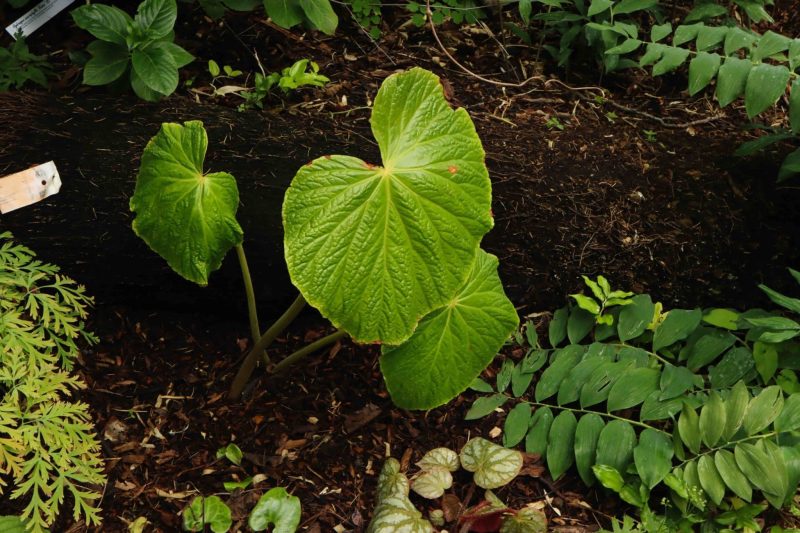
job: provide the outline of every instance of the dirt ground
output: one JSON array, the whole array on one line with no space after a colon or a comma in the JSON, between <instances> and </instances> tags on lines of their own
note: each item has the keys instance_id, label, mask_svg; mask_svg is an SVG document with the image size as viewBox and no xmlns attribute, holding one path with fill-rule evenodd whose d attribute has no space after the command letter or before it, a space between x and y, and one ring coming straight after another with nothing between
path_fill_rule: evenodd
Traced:
<instances>
[{"instance_id":1,"label":"dirt ground","mask_svg":"<svg viewBox=\"0 0 800 533\"><path fill-rule=\"evenodd\" d=\"M296 167L324 153L340 152L375 160L378 152L369 132L369 104L382 80L393 71L419 65L440 74L452 104L467 107L483 142L494 189L495 226L484 246L500 258L503 283L522 316L562 306L568 293L581 290L580 274L607 276L617 288L650 293L668 308L723 305L742 309L768 304L756 285L761 282L794 294L785 267L800 265L800 187L794 182L775 184L780 153L742 159L732 156L738 143L752 137L740 106L720 110L707 98L686 98L682 76L653 79L631 72L602 80L544 73L520 86L514 86L541 69L534 52L505 45L489 27L467 32L444 26L438 36L461 63L494 84L463 71L446 56L427 29L392 29L377 46L343 20L343 39L284 32L251 15L235 15L225 24L209 24L196 13L181 17L179 41L201 60L188 74L200 88L210 81L203 64L209 58L252 72L254 49L269 70L311 56L332 81L328 87L270 100L266 111L235 112L236 99L216 100L182 90L162 104L138 104L132 98L77 86L76 71L66 70L54 92L0 95L0 175L37 163L42 154L56 152L62 174L107 180L86 200L66 190L37 206L0 219L19 239L81 281L99 300L90 325L102 342L83 353L80 371L89 386L83 397L94 408L110 479L103 496L104 532L128 531L126 523L144 515L160 532L179 531L179 511L197 494L222 494L243 526L247 511L268 487L285 486L303 501L303 531L362 531L369 521L377 474L387 450L408 465L435 446L459 447L471 436L488 434L497 420L463 421L474 394L467 392L447 406L425 413L403 411L391 406L377 364L377 349L343 342L309 359L287 378L257 380L243 403L229 402L224 395L248 343L244 301L234 262L229 260L205 290L183 283L131 235L126 207L143 145L162 120L185 120L202 115L212 135L209 163L245 176L270 171L279 194L269 193L273 207ZM583 488L574 475L555 484L546 477L523 476L497 493L511 502L545 501L552 527L562 531L592 530L620 508L604 493ZM292 297L274 235L280 233L279 216L243 199L242 220L262 301L262 322L276 317ZM330 331L320 316L308 311L270 352L274 360ZM62 21L43 33L52 40L79 48L86 40ZM215 458L216 450L234 441L246 453L241 468ZM259 474L266 476L258 486L231 494L223 493L222 482ZM53 531L82 531L65 515ZM477 496L465 489L457 494L464 504L475 503ZM106 216L91 220L89 212L102 211Z\"/></svg>"}]
</instances>

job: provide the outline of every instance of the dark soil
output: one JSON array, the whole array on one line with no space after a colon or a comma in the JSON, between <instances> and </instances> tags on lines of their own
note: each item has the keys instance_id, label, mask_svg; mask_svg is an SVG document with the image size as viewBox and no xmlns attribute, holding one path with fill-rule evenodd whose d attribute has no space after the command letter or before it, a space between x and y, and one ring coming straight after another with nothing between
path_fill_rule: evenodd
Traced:
<instances>
[{"instance_id":1,"label":"dark soil","mask_svg":"<svg viewBox=\"0 0 800 533\"><path fill-rule=\"evenodd\" d=\"M235 112L236 99L216 100L182 92L157 105L84 88L65 76L58 94L0 95L0 175L54 159L65 183L60 195L0 218L0 229L11 229L20 240L85 284L99 301L91 326L102 342L83 354L81 372L90 386L84 396L96 413L110 478L103 497L104 532L127 531L126 523L144 515L160 531L179 531L179 511L197 494L223 494L222 482L259 474L267 477L256 487L224 497L241 520L267 487L285 486L302 500L304 531L361 531L369 520L377 474L387 450L408 465L434 446L460 447L470 436L490 434L495 418L476 424L462 420L473 392L426 414L394 409L381 382L376 349L343 342L307 360L289 377L258 380L243 403L229 402L224 395L249 341L243 293L233 257L204 289L182 281L131 234L128 206L142 148L163 121L204 120L211 139L207 168L233 172L243 193L240 216L265 322L275 318L293 297L282 262L279 209L282 192L300 165L325 153L349 153L376 162L377 149L369 131L368 106L382 80L393 71L419 64L440 74L453 103L468 108L483 141L493 182L495 225L484 246L501 259L501 277L522 316L563 306L566 294L582 290L581 274L604 274L619 288L650 293L668 308L722 306L745 308L768 305L757 283L793 292L785 267L800 265L800 191L795 182L776 184L779 154L741 160L731 154L747 136L743 111L735 107L721 111L710 101L680 94L685 78L639 79L632 75L604 80L606 103L598 103L598 80L568 79L576 89L544 76L520 88L492 85L465 73L448 60L426 30L389 31L378 48L345 23L342 39L282 32L250 15L234 15L226 25L211 25L195 15L182 21L186 46L202 60L191 74L196 88L209 83L202 64L212 58L252 72L251 45L270 69L303 57L313 57L333 82L326 88L269 101L269 111ZM554 485L547 477L524 476L498 494L516 503L542 499L554 528L579 531L594 528L619 504L569 478ZM497 42L485 33L464 33L445 26L439 36L469 68L491 79L517 82L538 68L529 52L505 58ZM329 332L323 319L309 311L271 351L274 360ZM241 468L215 458L215 450L233 441L246 453ZM71 47L84 41L63 22L47 29ZM53 531L81 531L66 515ZM564 128L545 126L553 118Z\"/></svg>"}]
</instances>

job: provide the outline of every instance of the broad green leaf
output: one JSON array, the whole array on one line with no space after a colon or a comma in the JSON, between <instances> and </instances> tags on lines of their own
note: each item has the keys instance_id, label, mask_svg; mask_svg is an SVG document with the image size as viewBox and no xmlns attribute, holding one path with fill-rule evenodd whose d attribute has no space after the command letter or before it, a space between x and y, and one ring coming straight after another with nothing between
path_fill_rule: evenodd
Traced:
<instances>
[{"instance_id":1,"label":"broad green leaf","mask_svg":"<svg viewBox=\"0 0 800 533\"><path fill-rule=\"evenodd\" d=\"M586 296L582 294L573 294L569 296L574 299L580 308L594 315L598 315L600 312L600 306L593 298Z\"/></svg>"},{"instance_id":2,"label":"broad green leaf","mask_svg":"<svg viewBox=\"0 0 800 533\"><path fill-rule=\"evenodd\" d=\"M725 419L725 427L722 436L725 441L730 441L738 431L742 424L750 401L750 395L746 386L743 381L739 381L734 385L725 401L726 414Z\"/></svg>"},{"instance_id":3,"label":"broad green leaf","mask_svg":"<svg viewBox=\"0 0 800 533\"><path fill-rule=\"evenodd\" d=\"M751 351L747 348L742 346L729 350L716 366L709 370L709 377L713 388L723 388L730 387L745 376L754 366L753 357Z\"/></svg>"},{"instance_id":4,"label":"broad green leaf","mask_svg":"<svg viewBox=\"0 0 800 533\"><path fill-rule=\"evenodd\" d=\"M180 46L171 42L166 41L161 44L173 57L177 68L181 68L192 62L196 58Z\"/></svg>"},{"instance_id":5,"label":"broad green leaf","mask_svg":"<svg viewBox=\"0 0 800 533\"><path fill-rule=\"evenodd\" d=\"M299 525L301 518L301 503L298 497L290 495L283 487L275 487L260 497L250 514L248 522L249 527L255 531L264 531L273 524L272 533L294 533Z\"/></svg>"},{"instance_id":6,"label":"broad green leaf","mask_svg":"<svg viewBox=\"0 0 800 533\"><path fill-rule=\"evenodd\" d=\"M621 44L605 51L605 55L625 55L630 53L636 50L641 46L642 42L638 39L627 39Z\"/></svg>"},{"instance_id":7,"label":"broad green leaf","mask_svg":"<svg viewBox=\"0 0 800 533\"><path fill-rule=\"evenodd\" d=\"M768 316L770 317L756 318L748 318L747 321L753 326L765 328L772 331L791 330L800 330L800 324L791 319L779 316Z\"/></svg>"},{"instance_id":8,"label":"broad green leaf","mask_svg":"<svg viewBox=\"0 0 800 533\"><path fill-rule=\"evenodd\" d=\"M83 75L83 84L96 86L108 84L118 79L126 70L130 60L127 48L120 45L99 40L91 42L87 47L87 51L93 56L85 65Z\"/></svg>"},{"instance_id":9,"label":"broad green leaf","mask_svg":"<svg viewBox=\"0 0 800 533\"><path fill-rule=\"evenodd\" d=\"M632 426L629 422L615 419L610 421L601 431L597 445L596 463L613 467L620 472L625 472L633 457L633 451L636 444L636 434Z\"/></svg>"},{"instance_id":10,"label":"broad green leaf","mask_svg":"<svg viewBox=\"0 0 800 533\"><path fill-rule=\"evenodd\" d=\"M760 62L767 58L784 51L788 50L791 40L790 38L776 33L770 30L763 34L758 41L756 49L752 52L752 60L755 62Z\"/></svg>"},{"instance_id":11,"label":"broad green leaf","mask_svg":"<svg viewBox=\"0 0 800 533\"><path fill-rule=\"evenodd\" d=\"M720 67L718 72L716 90L716 97L721 107L725 107L744 94L749 74L754 65L750 60L733 56L726 58L724 63Z\"/></svg>"},{"instance_id":12,"label":"broad green leaf","mask_svg":"<svg viewBox=\"0 0 800 533\"><path fill-rule=\"evenodd\" d=\"M631 365L626 362L606 362L599 366L594 374L584 385L581 390L580 399L580 404L582 408L586 408L607 400L612 385Z\"/></svg>"},{"instance_id":13,"label":"broad green leaf","mask_svg":"<svg viewBox=\"0 0 800 533\"><path fill-rule=\"evenodd\" d=\"M709 455L704 455L699 458L697 465L697 471L700 484L704 491L708 494L710 498L716 505L720 504L725 494L725 485L723 480L716 468L714 459Z\"/></svg>"},{"instance_id":14,"label":"broad green leaf","mask_svg":"<svg viewBox=\"0 0 800 533\"><path fill-rule=\"evenodd\" d=\"M745 106L748 117L752 118L766 110L776 103L785 92L791 74L787 66L762 63L753 67L748 74L745 91Z\"/></svg>"},{"instance_id":15,"label":"broad green leaf","mask_svg":"<svg viewBox=\"0 0 800 533\"><path fill-rule=\"evenodd\" d=\"M465 416L465 420L473 420L482 418L490 414L509 400L509 397L503 394L493 394L495 395L484 397L478 397L472 405Z\"/></svg>"},{"instance_id":16,"label":"broad green leaf","mask_svg":"<svg viewBox=\"0 0 800 533\"><path fill-rule=\"evenodd\" d=\"M800 428L800 393L790 394L785 401L781 411L774 421L774 427L776 432L784 432L793 431Z\"/></svg>"},{"instance_id":17,"label":"broad green leaf","mask_svg":"<svg viewBox=\"0 0 800 533\"><path fill-rule=\"evenodd\" d=\"M469 389L477 392L488 393L494 393L493 387L488 383L479 377L478 377L473 380L474 381L470 384Z\"/></svg>"},{"instance_id":18,"label":"broad green leaf","mask_svg":"<svg viewBox=\"0 0 800 533\"><path fill-rule=\"evenodd\" d=\"M154 91L167 95L173 94L178 85L179 79L177 65L172 54L162 42L156 42L144 49L135 49L131 56L132 68L147 86Z\"/></svg>"},{"instance_id":19,"label":"broad green leaf","mask_svg":"<svg viewBox=\"0 0 800 533\"><path fill-rule=\"evenodd\" d=\"M406 409L428 409L442 405L465 390L493 359L505 341L518 325L518 316L513 305L505 295L497 271L498 261L494 256L479 250L465 286L454 296L449 304L433 312L422 320L410 339L398 346L383 345L380 364L388 390L395 404Z\"/></svg>"},{"instance_id":20,"label":"broad green leaf","mask_svg":"<svg viewBox=\"0 0 800 533\"><path fill-rule=\"evenodd\" d=\"M613 0L591 0L591 2L587 12L587 16L591 17L601 13L611 8L613 4Z\"/></svg>"},{"instance_id":21,"label":"broad green leaf","mask_svg":"<svg viewBox=\"0 0 800 533\"><path fill-rule=\"evenodd\" d=\"M551 357L551 362L539 378L535 391L535 400L539 402L551 397L557 393L562 382L580 359L584 352L582 347L574 346L568 346L568 347L554 351Z\"/></svg>"},{"instance_id":22,"label":"broad green leaf","mask_svg":"<svg viewBox=\"0 0 800 533\"><path fill-rule=\"evenodd\" d=\"M610 390L607 402L607 408L609 412L625 409L639 405L654 391L658 390L661 375L658 369L650 368L633 368L622 375L613 385Z\"/></svg>"},{"instance_id":23,"label":"broad green leaf","mask_svg":"<svg viewBox=\"0 0 800 533\"><path fill-rule=\"evenodd\" d=\"M416 463L419 468L423 470L428 470L437 467L445 468L447 470L454 473L459 467L459 461L458 454L449 448L441 447L428 451L418 463Z\"/></svg>"},{"instance_id":24,"label":"broad green leaf","mask_svg":"<svg viewBox=\"0 0 800 533\"><path fill-rule=\"evenodd\" d=\"M217 460L223 457L227 458L230 462L236 465L241 465L243 454L241 450L237 445L233 443L229 443L228 445L217 450L216 456Z\"/></svg>"},{"instance_id":25,"label":"broad green leaf","mask_svg":"<svg viewBox=\"0 0 800 533\"><path fill-rule=\"evenodd\" d=\"M676 309L669 312L663 322L659 325L655 331L653 339L653 351L656 352L688 337L699 325L702 318L702 311L698 309L692 310L686 310Z\"/></svg>"},{"instance_id":26,"label":"broad green leaf","mask_svg":"<svg viewBox=\"0 0 800 533\"><path fill-rule=\"evenodd\" d=\"M725 429L726 421L726 409L720 396L713 390L708 399L701 409L699 420L699 427L701 438L708 448L713 448L718 443Z\"/></svg>"},{"instance_id":27,"label":"broad green leaf","mask_svg":"<svg viewBox=\"0 0 800 533\"><path fill-rule=\"evenodd\" d=\"M130 16L119 8L103 4L89 4L78 7L70 13L77 26L87 31L97 38L107 42L113 43L127 47L127 38L132 20Z\"/></svg>"},{"instance_id":28,"label":"broad green leaf","mask_svg":"<svg viewBox=\"0 0 800 533\"><path fill-rule=\"evenodd\" d=\"M695 95L706 87L716 75L721 63L721 55L714 53L700 52L691 60L689 68L689 91L690 95Z\"/></svg>"},{"instance_id":29,"label":"broad green leaf","mask_svg":"<svg viewBox=\"0 0 800 533\"><path fill-rule=\"evenodd\" d=\"M753 346L753 355L755 367L765 384L771 380L778 368L778 352L775 345L756 341Z\"/></svg>"},{"instance_id":30,"label":"broad green leaf","mask_svg":"<svg viewBox=\"0 0 800 533\"><path fill-rule=\"evenodd\" d=\"M674 46L665 46L663 50L663 54L656 64L653 66L652 71L653 76L657 76L665 74L678 68L685 62L691 52L687 49L672 47Z\"/></svg>"},{"instance_id":31,"label":"broad green leaf","mask_svg":"<svg viewBox=\"0 0 800 533\"><path fill-rule=\"evenodd\" d=\"M695 487L698 489L702 489L699 479L697 468L697 458L685 463L683 475L683 480L688 488Z\"/></svg>"},{"instance_id":32,"label":"broad green leaf","mask_svg":"<svg viewBox=\"0 0 800 533\"><path fill-rule=\"evenodd\" d=\"M480 487L486 489L493 489L506 485L518 475L522 467L523 461L522 454L518 451L505 448L477 436L466 443L459 456L462 467L466 470L474 473L474 482Z\"/></svg>"},{"instance_id":33,"label":"broad green leaf","mask_svg":"<svg viewBox=\"0 0 800 533\"><path fill-rule=\"evenodd\" d=\"M724 52L725 56L732 56L737 51L743 48L750 50L759 37L754 34L744 29L735 26L730 28L726 36L724 46Z\"/></svg>"},{"instance_id":34,"label":"broad green leaf","mask_svg":"<svg viewBox=\"0 0 800 533\"><path fill-rule=\"evenodd\" d=\"M567 335L571 344L577 344L587 336L591 331L595 324L595 317L592 313L580 308L573 308L570 313L567 325Z\"/></svg>"},{"instance_id":35,"label":"broad green leaf","mask_svg":"<svg viewBox=\"0 0 800 533\"><path fill-rule=\"evenodd\" d=\"M673 448L671 440L665 433L648 428L643 430L639 436L639 442L633 450L634 463L638 474L647 488L651 489L661 482L671 470L672 466Z\"/></svg>"},{"instance_id":36,"label":"broad green leaf","mask_svg":"<svg viewBox=\"0 0 800 533\"><path fill-rule=\"evenodd\" d=\"M306 300L337 326L346 330L358 341L398 344L409 338L422 316L453 301L453 296L469 276L480 238L492 227L491 189L482 146L466 110L453 110L446 101L438 76L416 67L386 79L375 97L371 122L382 156L384 167L371 166L358 159L346 156L322 157L301 168L286 193L283 208L285 257L291 278Z\"/></svg>"},{"instance_id":37,"label":"broad green leaf","mask_svg":"<svg viewBox=\"0 0 800 533\"><path fill-rule=\"evenodd\" d=\"M334 33L338 24L338 18L331 5L330 0L299 0L299 3L305 15L314 26L321 31L329 35Z\"/></svg>"},{"instance_id":38,"label":"broad green leaf","mask_svg":"<svg viewBox=\"0 0 800 533\"><path fill-rule=\"evenodd\" d=\"M660 388L661 392L658 396L658 400L666 400L674 398L682 394L693 387L695 375L687 368L683 366L676 366L665 362L662 370L660 380Z\"/></svg>"},{"instance_id":39,"label":"broad green leaf","mask_svg":"<svg viewBox=\"0 0 800 533\"><path fill-rule=\"evenodd\" d=\"M688 23L693 22L702 21L727 14L728 10L724 7L717 4L709 3L696 5L683 20Z\"/></svg>"},{"instance_id":40,"label":"broad green leaf","mask_svg":"<svg viewBox=\"0 0 800 533\"><path fill-rule=\"evenodd\" d=\"M661 420L669 418L681 410L683 403L681 396L663 400L659 400L660 393L657 391L648 396L643 403L640 412L640 420L644 422L648 420Z\"/></svg>"},{"instance_id":41,"label":"broad green leaf","mask_svg":"<svg viewBox=\"0 0 800 533\"><path fill-rule=\"evenodd\" d=\"M498 533L546 533L548 529L546 515L540 510L530 507L526 507L513 514L505 515Z\"/></svg>"},{"instance_id":42,"label":"broad green leaf","mask_svg":"<svg viewBox=\"0 0 800 533\"><path fill-rule=\"evenodd\" d=\"M787 486L790 494L800 483L800 449L795 445L791 445L789 446L781 446L780 449L782 453L784 463L787 476Z\"/></svg>"},{"instance_id":43,"label":"broad green leaf","mask_svg":"<svg viewBox=\"0 0 800 533\"><path fill-rule=\"evenodd\" d=\"M780 168L777 181L781 182L787 179L800 175L800 149L797 149L785 158Z\"/></svg>"},{"instance_id":44,"label":"broad green leaf","mask_svg":"<svg viewBox=\"0 0 800 533\"><path fill-rule=\"evenodd\" d=\"M140 29L146 32L151 39L157 39L168 35L173 29L177 16L177 5L175 0L144 0L138 7L137 14L135 18L135 22Z\"/></svg>"},{"instance_id":45,"label":"broad green leaf","mask_svg":"<svg viewBox=\"0 0 800 533\"><path fill-rule=\"evenodd\" d=\"M766 293L769 298L776 304L796 313L800 313L800 299L793 298L785 296L775 291L764 285L759 285L759 288Z\"/></svg>"},{"instance_id":46,"label":"broad green leaf","mask_svg":"<svg viewBox=\"0 0 800 533\"><path fill-rule=\"evenodd\" d=\"M138 75L134 69L130 69L130 83L136 95L143 100L151 102L156 102L167 96L151 89L150 89Z\"/></svg>"},{"instance_id":47,"label":"broad green leaf","mask_svg":"<svg viewBox=\"0 0 800 533\"><path fill-rule=\"evenodd\" d=\"M788 54L789 60L790 70L795 71L800 67L800 38L796 38L792 40L789 46L789 50Z\"/></svg>"},{"instance_id":48,"label":"broad green leaf","mask_svg":"<svg viewBox=\"0 0 800 533\"><path fill-rule=\"evenodd\" d=\"M180 275L201 285L207 285L209 274L218 268L228 250L242 241L242 231L235 218L239 199L235 179L229 174L223 172L203 174L203 166L208 140L201 121L190 121L183 125L171 123L162 124L161 130L148 144L143 153L135 190L129 206L136 215L133 224L134 231Z\"/></svg>"},{"instance_id":49,"label":"broad green leaf","mask_svg":"<svg viewBox=\"0 0 800 533\"><path fill-rule=\"evenodd\" d=\"M650 36L652 42L656 42L660 41L665 38L672 33L672 24L669 22L663 24L657 25L653 25L651 28L651 32Z\"/></svg>"},{"instance_id":50,"label":"broad green leaf","mask_svg":"<svg viewBox=\"0 0 800 533\"><path fill-rule=\"evenodd\" d=\"M503 445L510 448L515 446L521 442L525 437L528 431L532 415L530 403L518 403L507 415L503 431Z\"/></svg>"},{"instance_id":51,"label":"broad green leaf","mask_svg":"<svg viewBox=\"0 0 800 533\"><path fill-rule=\"evenodd\" d=\"M700 52L706 51L722 43L726 36L729 28L725 26L704 26L699 29L696 40L696 47L699 53Z\"/></svg>"},{"instance_id":52,"label":"broad green leaf","mask_svg":"<svg viewBox=\"0 0 800 533\"><path fill-rule=\"evenodd\" d=\"M440 466L434 466L424 470L411 481L411 490L423 497L429 499L435 499L441 497L447 489L451 487L453 483L453 478L450 470Z\"/></svg>"},{"instance_id":53,"label":"broad green leaf","mask_svg":"<svg viewBox=\"0 0 800 533\"><path fill-rule=\"evenodd\" d=\"M569 307L564 307L555 311L553 317L548 326L548 332L549 342L552 347L555 348L566 338L567 332L567 323L569 315Z\"/></svg>"},{"instance_id":54,"label":"broad green leaf","mask_svg":"<svg viewBox=\"0 0 800 533\"><path fill-rule=\"evenodd\" d=\"M684 405L678 420L678 431L682 441L688 447L691 452L695 454L699 453L701 445L701 435L699 427L699 418L696 412L689 405L685 404Z\"/></svg>"},{"instance_id":55,"label":"broad green leaf","mask_svg":"<svg viewBox=\"0 0 800 533\"><path fill-rule=\"evenodd\" d=\"M642 67L653 65L662 58L665 49L668 48L668 45L656 43L648 43L645 53L641 57L639 61L639 66Z\"/></svg>"},{"instance_id":56,"label":"broad green leaf","mask_svg":"<svg viewBox=\"0 0 800 533\"><path fill-rule=\"evenodd\" d=\"M792 131L795 135L800 135L800 78L796 78L792 83L790 97L789 116L790 124Z\"/></svg>"},{"instance_id":57,"label":"broad green leaf","mask_svg":"<svg viewBox=\"0 0 800 533\"><path fill-rule=\"evenodd\" d=\"M532 381L534 376L534 372L526 372L522 363L515 365L511 377L511 390L514 397L520 397L526 392ZM525 357L529 357L533 356L533 351L532 353Z\"/></svg>"},{"instance_id":58,"label":"broad green leaf","mask_svg":"<svg viewBox=\"0 0 800 533\"><path fill-rule=\"evenodd\" d=\"M390 498L407 498L409 494L410 486L408 479L400 470L401 466L397 459L390 457L386 459L379 475L377 485L377 503Z\"/></svg>"},{"instance_id":59,"label":"broad green leaf","mask_svg":"<svg viewBox=\"0 0 800 533\"><path fill-rule=\"evenodd\" d=\"M782 472L776 471L774 461L760 448L752 444L744 442L736 445L734 451L734 455L737 465L746 477L750 483L762 490L765 494L783 495L786 489L781 474L786 475L785 470Z\"/></svg>"},{"instance_id":60,"label":"broad green leaf","mask_svg":"<svg viewBox=\"0 0 800 533\"><path fill-rule=\"evenodd\" d=\"M613 12L615 16L617 15L626 14L649 9L653 8L658 4L658 0L622 0L613 6Z\"/></svg>"},{"instance_id":61,"label":"broad green leaf","mask_svg":"<svg viewBox=\"0 0 800 533\"><path fill-rule=\"evenodd\" d=\"M26 528L24 523L19 516L9 515L4 516L0 516L0 531L7 533L28 533L28 529ZM49 533L49 530L45 530L45 533Z\"/></svg>"},{"instance_id":62,"label":"broad green leaf","mask_svg":"<svg viewBox=\"0 0 800 533\"><path fill-rule=\"evenodd\" d=\"M611 359L603 356L587 357L581 361L571 369L566 377L561 383L558 390L557 401L558 405L565 405L578 400L583 386L594 374L598 367Z\"/></svg>"},{"instance_id":63,"label":"broad green leaf","mask_svg":"<svg viewBox=\"0 0 800 533\"><path fill-rule=\"evenodd\" d=\"M649 295L644 294L635 296L632 299L633 303L623 307L620 312L617 327L619 338L623 343L636 338L643 334L647 327L653 319L655 306L652 301Z\"/></svg>"},{"instance_id":64,"label":"broad green leaf","mask_svg":"<svg viewBox=\"0 0 800 533\"><path fill-rule=\"evenodd\" d=\"M765 498L776 508L782 508L786 502L786 498L789 492L789 474L786 463L784 461L784 453L776 443L769 439L761 439L756 442L755 447L764 452L769 463L769 470L774 473L772 483L780 490L773 490L769 489L764 491ZM793 494L795 487L792 487Z\"/></svg>"},{"instance_id":65,"label":"broad green leaf","mask_svg":"<svg viewBox=\"0 0 800 533\"><path fill-rule=\"evenodd\" d=\"M287 29L299 24L303 21L303 11L297 0L263 0L266 13L277 25Z\"/></svg>"},{"instance_id":66,"label":"broad green leaf","mask_svg":"<svg viewBox=\"0 0 800 533\"><path fill-rule=\"evenodd\" d=\"M574 441L575 459L577 469L582 480L588 486L592 486L596 480L591 468L595 463L596 452L599 436L605 424L600 416L593 413L582 416L578 421L575 431Z\"/></svg>"},{"instance_id":67,"label":"broad green leaf","mask_svg":"<svg viewBox=\"0 0 800 533\"><path fill-rule=\"evenodd\" d=\"M554 417L551 408L546 407L538 407L535 411L530 422L530 427L525 440L525 452L531 454L537 454L544 459L546 455L549 433Z\"/></svg>"},{"instance_id":68,"label":"broad green leaf","mask_svg":"<svg viewBox=\"0 0 800 533\"><path fill-rule=\"evenodd\" d=\"M779 386L774 385L764 389L755 397L749 403L742 425L744 430L747 435L753 435L761 431L767 427L777 418L780 413L784 403L783 395Z\"/></svg>"},{"instance_id":69,"label":"broad green leaf","mask_svg":"<svg viewBox=\"0 0 800 533\"><path fill-rule=\"evenodd\" d=\"M727 350L736 342L736 338L729 332L716 329L702 328L702 334L691 342L687 347L687 358L686 365L688 369L694 372L714 361L718 356Z\"/></svg>"},{"instance_id":70,"label":"broad green leaf","mask_svg":"<svg viewBox=\"0 0 800 533\"><path fill-rule=\"evenodd\" d=\"M413 533L432 533L436 531L430 523L422 517L421 513L417 510L407 497L391 497L381 501L374 511L373 517L367 528L367 533L390 533L394 532Z\"/></svg>"},{"instance_id":71,"label":"broad green leaf","mask_svg":"<svg viewBox=\"0 0 800 533\"><path fill-rule=\"evenodd\" d=\"M577 422L575 415L570 411L562 411L553 421L549 432L546 456L547 466L553 480L559 479L574 462L574 445Z\"/></svg>"},{"instance_id":72,"label":"broad green leaf","mask_svg":"<svg viewBox=\"0 0 800 533\"><path fill-rule=\"evenodd\" d=\"M198 496L183 510L183 529L189 531L204 531L207 524L210 528L213 533L226 533L232 525L231 510L218 496L210 496L208 497Z\"/></svg>"},{"instance_id":73,"label":"broad green leaf","mask_svg":"<svg viewBox=\"0 0 800 533\"><path fill-rule=\"evenodd\" d=\"M504 393L510 383L513 372L516 367L513 361L509 359L505 359L496 377L496 382L497 392Z\"/></svg>"},{"instance_id":74,"label":"broad green leaf","mask_svg":"<svg viewBox=\"0 0 800 533\"><path fill-rule=\"evenodd\" d=\"M696 24L681 25L676 28L673 40L673 46L679 46L692 40L696 39L700 30L705 27L703 23L694 23Z\"/></svg>"},{"instance_id":75,"label":"broad green leaf","mask_svg":"<svg viewBox=\"0 0 800 533\"><path fill-rule=\"evenodd\" d=\"M752 489L750 484L745 476L736 464L734 454L727 450L723 449L716 452L714 459L715 465L718 472L727 486L738 496L749 503L752 498Z\"/></svg>"},{"instance_id":76,"label":"broad green leaf","mask_svg":"<svg viewBox=\"0 0 800 533\"><path fill-rule=\"evenodd\" d=\"M610 466L601 464L593 465L593 473L603 486L618 493L620 492L625 484L624 480L619 472L614 468Z\"/></svg>"}]
</instances>

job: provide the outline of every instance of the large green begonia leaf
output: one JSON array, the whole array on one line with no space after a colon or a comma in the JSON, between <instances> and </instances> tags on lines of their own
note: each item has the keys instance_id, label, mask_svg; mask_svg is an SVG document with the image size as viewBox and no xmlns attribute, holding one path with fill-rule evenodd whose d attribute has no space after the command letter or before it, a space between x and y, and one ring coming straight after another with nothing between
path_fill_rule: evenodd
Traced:
<instances>
[{"instance_id":1,"label":"large green begonia leaf","mask_svg":"<svg viewBox=\"0 0 800 533\"><path fill-rule=\"evenodd\" d=\"M317 159L299 170L285 196L283 210L285 253L290 276L307 301L338 327L343 328L357 341L399 344L410 337L421 317L449 302L467 278L481 237L492 227L490 183L484 161L484 152L472 122L464 109L453 110L446 101L438 76L418 68L388 77L376 96L371 122L383 158L382 168L348 156L329 156Z\"/></svg>"},{"instance_id":2,"label":"large green begonia leaf","mask_svg":"<svg viewBox=\"0 0 800 533\"><path fill-rule=\"evenodd\" d=\"M235 178L224 172L203 174L203 166L208 140L201 121L190 121L183 125L172 123L163 124L160 131L148 144L143 153L135 191L129 206L136 215L133 225L134 231L180 275L201 285L207 285L209 274L220 267L223 258L229 249L242 241L242 231L235 217L239 199Z\"/></svg>"},{"instance_id":3,"label":"large green begonia leaf","mask_svg":"<svg viewBox=\"0 0 800 533\"><path fill-rule=\"evenodd\" d=\"M514 307L505 294L497 272L498 261L495 256L479 250L466 284L448 303L424 318L410 339L399 346L383 346L380 364L387 387L395 404L406 409L428 409L442 405L466 389L495 356L505 341L518 325L518 316Z\"/></svg>"}]
</instances>

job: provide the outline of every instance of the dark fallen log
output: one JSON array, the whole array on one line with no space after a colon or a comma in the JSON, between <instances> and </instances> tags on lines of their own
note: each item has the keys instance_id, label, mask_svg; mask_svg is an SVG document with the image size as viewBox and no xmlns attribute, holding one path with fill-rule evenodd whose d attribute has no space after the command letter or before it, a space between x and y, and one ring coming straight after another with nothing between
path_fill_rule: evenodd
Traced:
<instances>
[{"instance_id":1,"label":"dark fallen log","mask_svg":"<svg viewBox=\"0 0 800 533\"><path fill-rule=\"evenodd\" d=\"M233 250L205 289L180 278L132 232L128 201L133 191L141 152L163 121L203 120L210 138L205 170L230 172L238 179L241 201L238 217L245 233L245 245L259 299L266 319L273 314L268 307L281 307L295 296L283 263L281 217L282 194L300 165L333 149L375 157L377 151L359 136L357 144L348 140L355 137L331 126L323 116L311 120L305 115L241 112L215 105L202 105L185 98L174 97L162 104L146 104L129 97L61 97L12 93L0 95L0 115L3 125L0 135L0 177L49 160L56 161L63 183L60 193L36 204L0 216L0 228L12 231L18 240L35 250L44 260L60 264L64 272L82 282L100 303L134 305L151 309L190 310L194 312L244 313L244 296L238 263Z\"/></svg>"}]
</instances>

